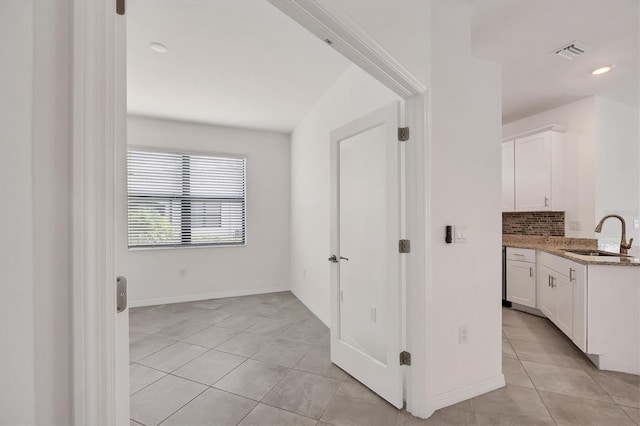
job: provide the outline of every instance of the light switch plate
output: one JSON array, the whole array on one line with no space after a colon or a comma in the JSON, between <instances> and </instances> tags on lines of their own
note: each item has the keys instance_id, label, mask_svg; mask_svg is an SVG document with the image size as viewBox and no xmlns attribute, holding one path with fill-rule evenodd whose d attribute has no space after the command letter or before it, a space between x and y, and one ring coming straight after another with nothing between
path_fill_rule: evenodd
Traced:
<instances>
[{"instance_id":1,"label":"light switch plate","mask_svg":"<svg viewBox=\"0 0 640 426\"><path fill-rule=\"evenodd\" d=\"M454 243L467 243L468 241L468 233L467 226L465 225L455 225L453 230L454 238Z\"/></svg>"}]
</instances>

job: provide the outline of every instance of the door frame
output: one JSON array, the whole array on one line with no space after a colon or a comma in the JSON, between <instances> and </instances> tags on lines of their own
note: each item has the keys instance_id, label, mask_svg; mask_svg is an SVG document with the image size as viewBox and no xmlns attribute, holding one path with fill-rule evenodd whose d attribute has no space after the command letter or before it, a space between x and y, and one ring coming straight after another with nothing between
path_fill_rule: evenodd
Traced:
<instances>
[{"instance_id":1,"label":"door frame","mask_svg":"<svg viewBox=\"0 0 640 426\"><path fill-rule=\"evenodd\" d=\"M115 424L118 395L116 391L116 302L115 297L116 257L117 179L118 157L123 147L120 99L116 95L123 64L118 61L116 42L119 36L117 28L124 18L115 14L115 0L73 0L73 218L73 284L73 424ZM405 122L411 129L411 139L406 143L406 234L411 241L411 253L406 255L406 349L412 353L412 366L405 367L405 398L408 411L418 417L427 417L434 412L430 382L432 366L430 355L431 327L431 301L429 213L429 147L428 118L429 92L426 86L410 73L378 44L347 15L331 2L316 0L269 0L272 4L318 37L330 40L333 48L374 77L405 100Z\"/></svg>"}]
</instances>

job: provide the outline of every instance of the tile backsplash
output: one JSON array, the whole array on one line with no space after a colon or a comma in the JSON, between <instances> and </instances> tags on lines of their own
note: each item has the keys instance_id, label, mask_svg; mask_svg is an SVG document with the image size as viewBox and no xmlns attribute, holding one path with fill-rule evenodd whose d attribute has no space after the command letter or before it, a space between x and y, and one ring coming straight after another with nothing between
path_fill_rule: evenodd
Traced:
<instances>
[{"instance_id":1,"label":"tile backsplash","mask_svg":"<svg viewBox=\"0 0 640 426\"><path fill-rule=\"evenodd\" d=\"M565 236L565 212L508 212L502 214L502 222L503 234L514 234L544 236Z\"/></svg>"}]
</instances>

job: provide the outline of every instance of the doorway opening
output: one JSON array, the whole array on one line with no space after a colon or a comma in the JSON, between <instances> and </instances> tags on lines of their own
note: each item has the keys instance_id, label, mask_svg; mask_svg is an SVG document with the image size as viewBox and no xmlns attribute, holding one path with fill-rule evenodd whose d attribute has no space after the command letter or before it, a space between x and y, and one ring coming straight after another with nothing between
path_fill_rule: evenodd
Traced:
<instances>
[{"instance_id":1,"label":"doorway opening","mask_svg":"<svg viewBox=\"0 0 640 426\"><path fill-rule=\"evenodd\" d=\"M274 317L269 319L265 311L263 316L257 315L257 311L250 314L244 312L231 313L228 318L209 324L206 322L196 326L190 323L197 323L198 321L192 321L193 317L187 317L185 312L190 311L189 315L197 310L196 308L209 311L209 312L198 311L201 315L210 314L216 316L210 313L227 306L219 312L231 312L239 306L251 306L252 309L257 310L259 305L269 305L270 303L280 309L288 308L306 313L304 315L314 315L306 319L311 323L316 322L312 327L317 326L317 330L307 330L303 332L291 330L288 331L289 338L297 332L305 339L318 330L318 334L323 334L321 326L326 327L324 322L328 322L328 314L322 315L322 302L318 303L318 300L324 300L312 291L303 292L306 287L295 288L292 282L291 288L297 296L298 302L290 293L279 292L275 290L285 290L272 286L263 286L259 288L241 288L232 291L225 290L221 292L211 291L208 293L202 291L184 295L164 293L154 297L149 297L136 300L136 291L140 290L135 288L136 282L144 282L136 278L136 275L131 275L132 267L138 267L138 272L145 271L146 273L157 273L156 277L158 279L144 280L152 286L161 279L171 278L176 284L173 286L179 288L180 284L185 284L194 273L199 273L197 266L189 267L181 266L181 263L186 261L174 261L171 268L176 269L177 266L177 272L175 270L172 277L162 273L162 268L171 263L166 261L166 258L160 259L172 250L178 249L161 249L132 251L121 250L126 246L126 238L121 231L127 227L122 226L127 220L123 220L123 211L126 213L126 208L118 209L116 216L119 216L121 222L118 228L120 231L120 241L114 245L118 246L120 250L116 250L116 257L122 261L117 269L121 273L126 272L129 275L130 288L129 288L130 303L133 309L132 318L137 315L148 319L155 316L156 318L166 318L162 314L169 315L170 312L174 319L179 318L179 322L186 322L179 327L169 329L177 324L162 324L166 326L159 329L155 328L161 324L157 323L153 325L139 323L140 326L138 330L133 330L137 326L132 323L132 339L146 339L147 344L153 340L141 334L157 334L162 335L164 333L164 337L168 337L167 334L175 333L174 336L179 336L187 340L205 329L196 331L195 333L188 336L182 337L182 333L189 334L194 329L189 327L199 328L202 324L205 324L205 328L217 327L216 324L228 320L229 322L225 324L228 327L218 327L218 328L226 328L227 330L235 330L236 332L248 333L248 329L259 323L258 322L270 319L283 319ZM202 151L213 151L215 154L229 154L233 149L232 142L237 143L238 135L236 131L246 132L255 138L259 133L269 133L269 136L277 140L280 132L277 129L260 130L258 126L249 129L238 129L237 126L233 127L233 123L223 122L221 126L198 118L188 119L183 116L182 117L163 115L157 112L150 112L137 111L137 117L132 117L128 126L129 136L128 139L131 145L153 145L153 143L157 143L161 149L165 150L175 149L175 146L171 146L171 143L175 144L178 139L181 143L190 138L188 137L191 131L191 135L197 135L200 138L200 143L205 139L209 138L211 140L211 134L216 133L222 139L226 138L227 145L220 145L218 148L206 147L210 149L194 148L188 149L191 154L200 154ZM328 134L332 130L371 111L381 105L381 101L396 100L401 97L380 85L378 89L371 89L371 83L380 84L367 73L352 64L340 75L344 78L342 86L335 87L335 83L330 86L335 89L334 95L341 95L333 99L333 108L324 104L325 112L330 119L320 124L325 126L326 130L323 140L328 154ZM178 368L172 370L170 364L172 363L179 362L174 360L164 365L163 357L160 353L171 346L172 349L169 352L176 351L180 353L180 356L185 352L194 351L194 353L205 349L206 353L222 348L202 346L200 349L189 347L184 345L200 346L193 342L190 343L178 339L174 344L163 347L143 357L132 361L137 365L135 368L139 372L144 371L151 376L157 375L154 370L160 372L159 374L166 373L171 380L180 376L172 374L180 368L183 367L194 359L178 366ZM311 158L312 161L306 164L303 161L290 161L292 174L306 171L300 167L311 169L318 167L318 170L323 169L325 175L328 175L329 164L328 161L323 164L318 165L317 154L319 153L313 151L314 148L313 142L318 142L313 140L305 145L296 143L295 139L298 136L307 140L311 134L311 139L317 136L317 132L311 130L319 130L313 128L319 124L312 120L307 120L307 129L302 129L310 133L305 133L297 128L291 136L292 149L289 151L289 156L300 155L300 159ZM248 248L253 239L257 238L257 235L252 236L251 209L252 209L251 195L251 183L248 175L248 186L247 186L247 246L229 248L229 250L242 250L243 248ZM214 256L207 256L206 252L212 250L223 250L218 248L190 248L185 250L194 253L193 256L199 257L198 262L194 263L192 265L206 265ZM424 107L426 103L424 97L412 100L418 106L413 113L414 120L421 125L424 124ZM303 265L302 276L299 280L318 278L313 276L318 273L318 269L313 264L306 268L304 267L304 262L297 264L298 266ZM335 105L339 104L340 99L344 100L344 104L353 108L351 115L340 113L340 118L335 110ZM231 277L220 274L208 279L218 283L226 281L237 283L237 280L232 280L238 277ZM290 186L290 201L300 194L297 193L294 195L294 191L301 190L309 192L308 188L302 186L295 187L293 179L289 183ZM128 383L128 375L121 372L122 376L116 375L116 386L121 392L123 383ZM206 307L195 305L204 301L215 299L217 302L227 297L223 305L219 305L214 308L214 302L208 302L209 306ZM247 169L249 170L252 167L252 157L255 164L257 164L258 155L247 155ZM120 329L122 321L117 321L115 332L116 340L121 343L120 338L122 333ZM327 246L321 246L323 269L326 269ZM320 351L322 349L322 343L316 345L305 353L303 359L298 360L301 361L315 350ZM288 268L288 273L292 278L296 272L294 266L294 255L291 255L291 268ZM297 234L292 231L288 236L293 245L295 235L304 235L304 229L299 229ZM299 201L298 205L302 209L309 200L303 196L298 199ZM295 217L304 217L303 215L296 215L292 214L290 226L292 230L296 226ZM249 324L254 318L249 320L245 318L248 315L253 315L260 318L255 323ZM165 53L154 51L162 56L173 51L171 46L165 46L168 50ZM307 152L296 151L296 147L311 147ZM126 206L126 195L120 199L121 207ZM295 306L307 306L311 308L307 313L301 308L295 308ZM120 407L117 411L119 416L124 405L123 403L116 404L116 407ZM140 260L150 262L140 268L141 262L136 265L136 262ZM135 4L129 6L128 19L131 19L131 12ZM281 349L283 345L272 345L271 350ZM140 138L136 142L131 143L133 134ZM153 357L151 360L144 361L147 365L141 362L141 358ZM218 351L227 355L241 356L230 352ZM132 253L138 258L133 263L130 258ZM171 369L171 371L165 371L159 368L157 370L154 367L164 366L165 369ZM408 173L419 173L415 169L408 168ZM264 197L272 191L263 191L260 195ZM240 325L234 324L234 321L247 321ZM349 90L346 92L343 90L352 86L355 87L355 90ZM329 90L323 94L322 99L326 100ZM117 400L121 401L122 392L118 393ZM237 331L233 327L242 328L246 323L247 327ZM325 239L328 237L328 226L324 234ZM165 305L159 308L150 308L149 306ZM157 285L155 290L161 290L163 286ZM237 266L236 271L242 272L242 268ZM320 180L310 180L317 185ZM317 414L311 416L312 419L318 419ZM291 203L291 212L295 207L293 202ZM360 101L360 106L352 104L357 104L354 100ZM421 130L416 131L420 139ZM359 77L367 82L357 81ZM192 108L192 111L199 111L199 108ZM149 265L156 265L151 267L156 271L150 270ZM182 108L183 114L188 108ZM224 261L225 255L219 255ZM150 333L145 333L145 326ZM327 199L320 201L326 204ZM236 314L239 317L229 318ZM280 236L286 240L286 235ZM245 298L245 299L230 299L230 298ZM328 189L327 181L324 185ZM299 251L296 251L296 255L300 255ZM153 419L147 423L154 423ZM149 46L149 49L158 45ZM160 70L160 67L156 68L155 71ZM197 98L203 98L204 96L197 96ZM146 142L140 142L143 138ZM163 418L161 422L169 418ZM320 291L320 296L322 296L322 290ZM154 40L153 43L160 43ZM210 130L213 130L213 133L209 133ZM191 28L196 33L193 26ZM129 80L129 85L133 82ZM148 85L144 88L148 90ZM147 93L157 93L152 91ZM226 340L231 340L233 336ZM191 130L187 131L188 126ZM323 281L327 284L328 280ZM355 93L360 96L354 96ZM120 183L123 183L123 180L120 180ZM121 354L121 351L115 350ZM262 401L253 401L257 403ZM176 414L174 411L171 415ZM313 105L314 109L317 105ZM122 179L121 175L118 179ZM121 185L121 189L125 186ZM154 345L150 343L150 347ZM262 356L266 356L263 352ZM199 384L207 386L207 384ZM344 105L339 105L344 108ZM121 126L125 123L120 123ZM242 363L245 364L248 360ZM272 149L266 151L273 151ZM267 294L262 296L260 294ZM298 343L305 343L304 341ZM145 367L145 368L138 368L138 367Z\"/></svg>"}]
</instances>

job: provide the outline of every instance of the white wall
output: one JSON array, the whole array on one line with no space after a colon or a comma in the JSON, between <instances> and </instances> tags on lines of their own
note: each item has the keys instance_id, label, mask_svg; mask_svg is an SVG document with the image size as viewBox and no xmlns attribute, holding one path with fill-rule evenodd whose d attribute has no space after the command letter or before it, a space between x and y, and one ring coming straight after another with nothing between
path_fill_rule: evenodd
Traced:
<instances>
[{"instance_id":1,"label":"white wall","mask_svg":"<svg viewBox=\"0 0 640 426\"><path fill-rule=\"evenodd\" d=\"M294 130L291 137L291 266L290 278L291 289L315 315L328 325L330 317L330 264L326 261L330 254L330 186L329 133L338 127L392 102L399 100L399 97L355 65L350 65Z\"/></svg>"},{"instance_id":2,"label":"white wall","mask_svg":"<svg viewBox=\"0 0 640 426\"><path fill-rule=\"evenodd\" d=\"M596 114L596 97L591 96L575 102L503 125L503 137L507 137L538 128L551 124L557 124L569 127L565 139L566 143L565 166L565 192L566 196L565 211L565 233L566 237L587 238L593 238L596 219L595 214L595 188ZM570 221L580 221L582 231L573 231L569 229Z\"/></svg>"},{"instance_id":3,"label":"white wall","mask_svg":"<svg viewBox=\"0 0 640 426\"><path fill-rule=\"evenodd\" d=\"M34 25L35 29L34 70L49 70L36 73L34 81L33 124L33 157L34 257L35 261L34 276L36 378L38 422L50 424L69 424L71 416L71 312L72 300L71 277L71 132L71 119L66 106L71 105L71 26L70 1L50 0L42 1L38 0L35 4Z\"/></svg>"},{"instance_id":4,"label":"white wall","mask_svg":"<svg viewBox=\"0 0 640 426\"><path fill-rule=\"evenodd\" d=\"M128 265L129 299L132 306L174 302L252 293L285 290L289 288L289 177L290 149L289 136L285 134L231 128L138 117L128 117L128 143L132 145L224 154L238 154L246 156L247 190L246 246L233 247L213 247L168 249L141 249L129 250L127 259ZM180 269L185 269L185 276L180 276Z\"/></svg>"},{"instance_id":5,"label":"white wall","mask_svg":"<svg viewBox=\"0 0 640 426\"><path fill-rule=\"evenodd\" d=\"M465 1L432 1L432 20L430 104L429 168L430 254L428 268L431 282L430 345L432 365L429 384L435 409L502 386L504 381L501 371L501 102L501 78L499 66L470 56L470 6ZM445 244L445 225L467 225L469 240L467 244ZM463 326L468 328L468 344L459 344L459 329Z\"/></svg>"},{"instance_id":6,"label":"white wall","mask_svg":"<svg viewBox=\"0 0 640 426\"><path fill-rule=\"evenodd\" d=\"M0 195L9 207L1 210L0 239L5 243L0 250L3 274L0 304L0 342L3 352L0 374L0 424L71 424L71 364L70 337L71 333L70 244L70 163L71 159L70 72L71 21L70 2L65 0L45 0L41 1L9 0L0 3L0 65L3 71L3 84L0 111L1 152L0 157Z\"/></svg>"},{"instance_id":7,"label":"white wall","mask_svg":"<svg viewBox=\"0 0 640 426\"><path fill-rule=\"evenodd\" d=\"M359 0L335 1L383 47L429 87L429 177L430 255L427 261L431 286L428 332L432 360L428 386L436 409L504 385L501 369L501 262L500 258L501 236L500 194L501 128L500 72L498 66L470 57L470 7L467 2L455 0L414 1L403 0L389 4ZM328 94L317 108L322 114L310 114L293 133L292 152L292 289L317 315L326 320L328 316L329 273L326 262L328 243L328 186L321 180L328 178L328 148L313 130L329 127L321 117L345 112L326 107ZM460 224L469 226L470 240L466 245L453 246L444 244L444 227L449 224ZM469 326L469 344L458 345L458 326ZM300 170L308 164L298 159L317 159L311 171ZM357 96L347 96L346 101L351 106ZM312 140L316 141L309 147L299 142ZM393 99L383 96L381 102ZM322 225L312 229L309 224Z\"/></svg>"},{"instance_id":8,"label":"white wall","mask_svg":"<svg viewBox=\"0 0 640 426\"><path fill-rule=\"evenodd\" d=\"M625 218L627 225L627 240L634 238L633 246L637 249L640 244L640 229L634 229L633 224L634 219L640 219L640 212L637 208L640 204L640 163L638 159L640 155L640 112L638 108L602 97L596 97L596 136L597 142L595 160L595 215L596 221L608 214L617 214ZM614 219L608 219L598 237L603 240L607 240L615 244L619 244L621 233L620 223Z\"/></svg>"},{"instance_id":9,"label":"white wall","mask_svg":"<svg viewBox=\"0 0 640 426\"><path fill-rule=\"evenodd\" d=\"M3 243L0 247L0 260L2 267L2 296L0 300L0 344L4 350L0 370L0 424L35 424L35 405L33 271L34 262L33 253L32 136L31 124L33 79L33 1L11 0L0 3L0 66L2 70L2 94L0 101L0 198L13 208L0 208L0 239Z\"/></svg>"}]
</instances>

